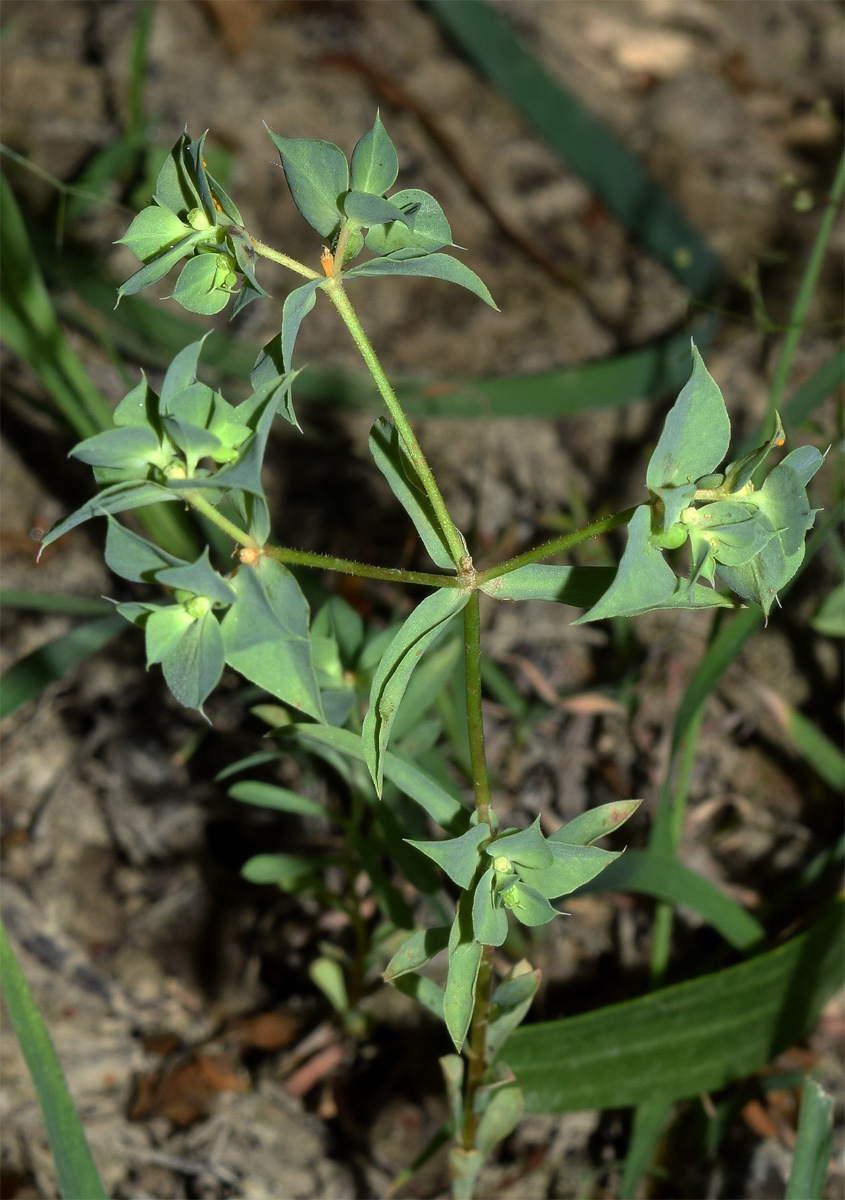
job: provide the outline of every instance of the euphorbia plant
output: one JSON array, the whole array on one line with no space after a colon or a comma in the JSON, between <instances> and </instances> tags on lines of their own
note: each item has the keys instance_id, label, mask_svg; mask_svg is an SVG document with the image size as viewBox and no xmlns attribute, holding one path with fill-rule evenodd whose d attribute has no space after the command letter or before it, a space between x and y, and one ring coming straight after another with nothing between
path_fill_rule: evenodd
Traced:
<instances>
[{"instance_id":1,"label":"euphorbia plant","mask_svg":"<svg viewBox=\"0 0 845 1200\"><path fill-rule=\"evenodd\" d=\"M457 284L496 307L479 276L445 250L453 245L449 224L435 198L415 188L391 192L399 170L396 152L378 116L348 160L332 143L283 137L271 132L297 209L325 242L317 270L263 244L245 228L239 211L206 169L202 143L183 134L161 170L153 204L137 216L123 239L144 264L119 288L120 296L134 294L183 264L172 296L189 310L206 315L268 296L255 275L259 258L271 259L305 279L283 301L280 331L255 362L251 395L235 407L197 377L203 341L187 346L170 364L158 395L144 377L114 410L114 429L89 438L71 452L94 468L99 494L48 532L45 545L92 516L107 516L106 562L118 576L159 589L150 600L119 604L118 611L145 630L148 666L158 662L177 701L200 711L228 665L282 704L260 709L290 744L348 762L353 814L332 814L370 875L390 932L409 928L411 913L378 864L384 852L393 853L398 871L418 884L435 924L411 931L388 961L383 977L415 995L443 1019L456 1051L442 1059L456 1142L451 1158L455 1197L470 1196L486 1154L513 1129L523 1111L520 1088L507 1067L506 1037L525 1018L540 977L524 960L496 979L493 952L506 940L510 918L530 928L556 920L555 902L590 880L618 856L592 844L627 820L638 802L623 801L593 809L547 837L538 819L526 829L500 827L489 785L482 724L479 599L554 601L587 609L579 621L672 608L735 607L739 601L715 589L716 579L768 614L777 594L801 564L806 532L814 522L805 487L823 459L809 446L793 451L758 483L765 457L784 441L781 427L756 451L724 466L731 428L722 396L693 346L691 376L670 413L647 470L642 504L480 572L346 292L349 283L378 275L424 276ZM368 565L274 545L261 471L269 433L277 414L297 426L292 397L294 343L320 293L335 307L364 359L387 409L370 432L370 453L414 525L435 570L421 572ZM473 805L466 804L407 754L407 742L390 737L402 727L402 700L425 653L457 626L462 623ZM290 564L421 586L428 593L392 637L366 641L361 619L349 606L334 598L312 620ZM115 515L161 501L186 503L233 540L240 559L234 569L216 570L207 547L195 562L184 561L118 523ZM389 938L368 947L355 908L320 885L320 863L290 855L261 855L246 864L245 875L295 891L308 889L349 911L359 937L353 1000ZM628 542L618 570L554 565L543 562L600 532L628 522ZM239 799L310 815L324 814L316 802L264 784L241 783L232 792ZM346 991L337 962L315 963L314 978L342 1010ZM419 972L441 950L448 954L445 989ZM678 576L665 555L689 542L690 574ZM419 810L444 830L445 838L420 837ZM361 803L371 804L373 840L360 836ZM442 894L431 862L455 885ZM368 684L366 710L352 680Z\"/></svg>"}]
</instances>

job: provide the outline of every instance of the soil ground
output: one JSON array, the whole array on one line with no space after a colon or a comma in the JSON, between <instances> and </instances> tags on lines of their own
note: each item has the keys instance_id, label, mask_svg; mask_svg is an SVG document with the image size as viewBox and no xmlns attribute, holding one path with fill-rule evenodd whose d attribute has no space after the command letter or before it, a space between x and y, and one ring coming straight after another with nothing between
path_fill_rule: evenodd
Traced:
<instances>
[{"instance_id":1,"label":"soil ground","mask_svg":"<svg viewBox=\"0 0 845 1200\"><path fill-rule=\"evenodd\" d=\"M157 671L144 672L141 641L130 633L17 712L5 726L2 808L4 919L55 1040L110 1195L117 1197L361 1198L384 1195L392 1178L418 1154L446 1116L435 1062L448 1046L411 1003L384 988L367 1001L376 1031L368 1039L341 1041L307 970L320 945L347 932L314 905L246 885L237 869L278 832L228 800L214 773L261 744L261 727L246 714L231 677L208 704L216 735L170 698ZM403 184L433 191L502 311L425 280L374 281L359 309L389 375L512 375L609 357L684 326L688 298L448 43L425 8L410 2L181 0L156 7L144 103L154 141L169 146L185 126L231 156L230 192L261 239L309 261L320 253L290 201L261 122L293 136L329 138L349 152L378 107L399 151ZM749 291L757 279L773 320L786 321L841 145L843 12L829 0L506 0L497 4L546 67L629 146L708 239L726 266L725 317L707 360L741 437L764 415L779 339L759 331ZM548 830L595 804L636 794L646 801L625 842L643 845L660 786L676 704L706 642L708 622L696 613L642 617L622 643L604 627L574 627L556 605L494 606L484 610L486 648L530 700L551 702L547 716L519 740L507 712L490 701L486 716L498 811L519 824L541 813ZM842 671L839 647L806 624L836 580L836 561L822 556L726 676L708 705L693 774L681 857L755 909L838 833L841 803L792 750L778 720L778 700L789 701L840 742ZM458 522L492 560L529 544L559 516L635 503L666 404L645 401L566 420L421 421L417 429ZM72 179L123 127L136 3L6 0L0 94L3 142L62 179ZM281 430L271 446L279 541L375 562L408 560L408 533L366 454L368 415L307 409L304 436ZM19 363L5 359L6 415L2 485L4 586L100 596L116 587L98 555L100 531L70 535L36 568L30 536L88 495L88 473L61 465L70 437L34 405L39 385ZM553 1018L640 993L645 985L651 912L643 900L600 896L573 901L571 921L529 953L544 974L537 1014ZM616 1196L629 1113L528 1117L484 1175L482 1195L516 1197ZM790 1099L737 1113L718 1157L684 1161L667 1146L667 1180L650 1184L653 1196L779 1197L789 1163ZM56 1193L42 1122L12 1037L2 1045L2 1196L53 1197ZM843 230L839 223L789 382L795 388L828 358L840 339ZM578 282L567 287L508 240L421 123L419 108L447 135L493 207ZM318 305L298 341L303 362L358 370L355 353L326 305ZM816 1033L785 1065L813 1063L841 1098L843 1001L830 1004ZM75 232L117 279L135 269L132 254L110 244L126 230L121 211L95 208ZM3 614L4 666L70 627L66 617ZM115 403L128 388L120 366L73 331L70 336L99 387ZM691 913L679 916L674 972L691 974L710 941ZM52 218L56 191L19 169L12 179L32 224ZM821 407L801 436L824 448L842 435L838 396ZM278 330L278 309L253 304L234 327L255 344ZM376 622L388 620L395 600L385 587L346 592ZM437 1156L401 1194L444 1195L444 1159ZM279 777L290 787L319 790L331 784L291 761ZM398 104L382 81L399 82L418 108ZM842 1195L843 1176L834 1166L828 1196ZM279 296L287 284L270 269L267 286ZM301 840L315 831L296 826L282 833Z\"/></svg>"}]
</instances>

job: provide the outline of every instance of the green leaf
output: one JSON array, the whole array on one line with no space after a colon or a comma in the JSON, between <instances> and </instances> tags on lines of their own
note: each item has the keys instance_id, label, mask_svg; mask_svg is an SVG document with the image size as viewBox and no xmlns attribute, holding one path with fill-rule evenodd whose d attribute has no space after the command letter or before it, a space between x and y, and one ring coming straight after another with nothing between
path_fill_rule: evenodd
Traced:
<instances>
[{"instance_id":1,"label":"green leaf","mask_svg":"<svg viewBox=\"0 0 845 1200\"><path fill-rule=\"evenodd\" d=\"M160 432L160 424L158 418L158 398L150 387L143 371L141 380L119 403L113 414L114 424L119 427L148 426L156 432Z\"/></svg>"},{"instance_id":2,"label":"green leaf","mask_svg":"<svg viewBox=\"0 0 845 1200\"><path fill-rule=\"evenodd\" d=\"M188 135L185 131L174 146L165 160L159 173L154 197L157 203L177 214L186 212L200 205L201 199L189 167L191 161L187 151L191 141Z\"/></svg>"},{"instance_id":3,"label":"green leaf","mask_svg":"<svg viewBox=\"0 0 845 1200\"><path fill-rule=\"evenodd\" d=\"M339 649L342 665L348 669L354 668L364 637L364 622L359 612L340 596L331 596L312 621L312 635L329 635L335 640Z\"/></svg>"},{"instance_id":4,"label":"green leaf","mask_svg":"<svg viewBox=\"0 0 845 1200\"><path fill-rule=\"evenodd\" d=\"M388 962L384 972L384 981L390 983L409 972L416 971L447 946L450 930L448 926L418 929L404 942Z\"/></svg>"},{"instance_id":5,"label":"green leaf","mask_svg":"<svg viewBox=\"0 0 845 1200\"><path fill-rule=\"evenodd\" d=\"M788 454L779 465L783 467L789 467L796 473L805 487L823 464L825 457L819 450L812 446L806 445L797 448Z\"/></svg>"},{"instance_id":6,"label":"green leaf","mask_svg":"<svg viewBox=\"0 0 845 1200\"><path fill-rule=\"evenodd\" d=\"M614 616L632 616L654 609L710 607L714 606L733 607L732 601L711 589L676 577L666 561L660 548L651 542L650 507L643 504L637 508L628 526L628 541L614 581L598 602L573 623L578 624Z\"/></svg>"},{"instance_id":7,"label":"green leaf","mask_svg":"<svg viewBox=\"0 0 845 1200\"><path fill-rule=\"evenodd\" d=\"M467 603L470 593L467 589L441 588L424 599L406 620L382 658L372 684L369 707L362 728L362 736L369 769L379 795L383 787L384 756L394 717L413 671L423 653L444 631L447 624Z\"/></svg>"},{"instance_id":8,"label":"green leaf","mask_svg":"<svg viewBox=\"0 0 845 1200\"><path fill-rule=\"evenodd\" d=\"M249 859L241 869L241 876L254 884L275 884L285 891L297 892L303 884L312 880L317 876L325 865L325 860L282 854L259 854Z\"/></svg>"},{"instance_id":9,"label":"green leaf","mask_svg":"<svg viewBox=\"0 0 845 1200\"><path fill-rule=\"evenodd\" d=\"M550 843L561 843L569 845L586 846L615 830L625 823L641 805L642 800L627 800L613 802L588 810L564 825L547 839Z\"/></svg>"},{"instance_id":10,"label":"green leaf","mask_svg":"<svg viewBox=\"0 0 845 1200\"><path fill-rule=\"evenodd\" d=\"M48 685L62 678L87 658L111 642L126 627L119 615L103 616L79 626L33 651L17 661L4 673L0 690L0 718L7 716L27 701L38 695Z\"/></svg>"},{"instance_id":11,"label":"green leaf","mask_svg":"<svg viewBox=\"0 0 845 1200\"><path fill-rule=\"evenodd\" d=\"M243 565L231 584L238 598L224 618L221 626L226 662L248 679L285 702L319 720L323 719L319 690L311 657L308 636L308 605L295 579L283 565L262 555L256 566Z\"/></svg>"},{"instance_id":12,"label":"green leaf","mask_svg":"<svg viewBox=\"0 0 845 1200\"><path fill-rule=\"evenodd\" d=\"M423 731L426 723L424 715L448 685L463 657L463 643L459 636L447 638L444 643L427 652L411 678L393 723L392 736L394 742L409 733L413 735ZM435 722L439 731L441 723Z\"/></svg>"},{"instance_id":13,"label":"green leaf","mask_svg":"<svg viewBox=\"0 0 845 1200\"><path fill-rule=\"evenodd\" d=\"M122 297L134 295L162 279L178 262L192 254L197 244L208 234L205 230L191 232L174 245L152 259L120 285L117 291L119 301Z\"/></svg>"},{"instance_id":14,"label":"green leaf","mask_svg":"<svg viewBox=\"0 0 845 1200\"><path fill-rule=\"evenodd\" d=\"M810 625L816 632L826 636L833 637L845 638L845 581L836 586L823 601L816 614L810 621Z\"/></svg>"},{"instance_id":15,"label":"green leaf","mask_svg":"<svg viewBox=\"0 0 845 1200\"><path fill-rule=\"evenodd\" d=\"M527 829L520 831L512 831L506 830L486 847L486 853L495 859L503 855L512 863L531 868L543 868L550 867L554 861L553 852L543 835L540 826L540 816Z\"/></svg>"},{"instance_id":16,"label":"green leaf","mask_svg":"<svg viewBox=\"0 0 845 1200\"><path fill-rule=\"evenodd\" d=\"M460 931L461 915L460 908L450 935L448 972L443 1002L444 1021L457 1051L461 1053L471 1019L475 996L477 977L482 955L482 946L476 940L461 940Z\"/></svg>"},{"instance_id":17,"label":"green leaf","mask_svg":"<svg viewBox=\"0 0 845 1200\"><path fill-rule=\"evenodd\" d=\"M785 1193L785 1200L823 1200L826 1179L830 1165L833 1137L833 1123L832 1119L833 1097L825 1093L815 1080L808 1079L803 1089L797 1139L794 1150L791 1170Z\"/></svg>"},{"instance_id":18,"label":"green leaf","mask_svg":"<svg viewBox=\"0 0 845 1200\"><path fill-rule=\"evenodd\" d=\"M395 426L389 419L383 417L376 421L370 433L369 446L376 464L385 477L392 491L410 517L429 555L436 565L454 572L455 565L432 505L413 464L402 444Z\"/></svg>"},{"instance_id":19,"label":"green leaf","mask_svg":"<svg viewBox=\"0 0 845 1200\"><path fill-rule=\"evenodd\" d=\"M64 1200L76 1200L81 1197L91 1200L106 1200L107 1195L90 1152L85 1134L49 1034L19 965L4 928L0 922L0 975L6 1006L22 1052L34 1084L53 1156L61 1194Z\"/></svg>"},{"instance_id":20,"label":"green leaf","mask_svg":"<svg viewBox=\"0 0 845 1200\"><path fill-rule=\"evenodd\" d=\"M524 1091L528 1112L556 1112L623 1107L662 1100L667 1102L718 1090L732 1081L750 1075L811 1030L825 1002L843 982L843 908L839 902L806 933L750 961L589 1014L517 1029L508 1040L508 1062Z\"/></svg>"},{"instance_id":21,"label":"green leaf","mask_svg":"<svg viewBox=\"0 0 845 1200\"><path fill-rule=\"evenodd\" d=\"M394 146L383 125L377 111L373 127L360 138L353 151L351 162L351 185L353 189L377 196L383 196L395 182L399 169L398 157Z\"/></svg>"},{"instance_id":22,"label":"green leaf","mask_svg":"<svg viewBox=\"0 0 845 1200\"><path fill-rule=\"evenodd\" d=\"M314 308L316 301L316 290L325 280L311 280L290 292L285 299L283 306L281 333L281 346L283 369L287 372L291 370L294 345L303 319Z\"/></svg>"},{"instance_id":23,"label":"green leaf","mask_svg":"<svg viewBox=\"0 0 845 1200\"><path fill-rule=\"evenodd\" d=\"M726 455L730 439L730 423L721 392L707 371L697 347L692 346L693 370L690 378L667 416L662 433L647 468L646 485L655 492L664 487L688 484L714 471Z\"/></svg>"},{"instance_id":24,"label":"green leaf","mask_svg":"<svg viewBox=\"0 0 845 1200\"><path fill-rule=\"evenodd\" d=\"M696 510L694 516L689 523L694 559L697 547L707 547L717 561L731 565L740 565L747 562L762 550L775 533L775 527L763 511L748 503L728 500L706 504Z\"/></svg>"},{"instance_id":25,"label":"green leaf","mask_svg":"<svg viewBox=\"0 0 845 1200\"><path fill-rule=\"evenodd\" d=\"M611 891L642 893L674 905L682 905L701 915L735 948L747 952L760 945L765 937L765 930L757 920L711 882L670 855L653 850L629 850L608 867L608 871L584 886L584 893Z\"/></svg>"},{"instance_id":26,"label":"green leaf","mask_svg":"<svg viewBox=\"0 0 845 1200\"><path fill-rule=\"evenodd\" d=\"M137 509L149 504L177 499L176 495L156 483L141 481L125 481L107 488L66 518L54 525L42 539L41 550L77 526L94 517L117 513L130 509Z\"/></svg>"},{"instance_id":27,"label":"green leaf","mask_svg":"<svg viewBox=\"0 0 845 1200\"><path fill-rule=\"evenodd\" d=\"M541 973L539 969L532 970L526 959L514 965L506 979L494 989L485 1045L485 1058L488 1063L493 1061L512 1032L521 1024L531 1005L538 989Z\"/></svg>"},{"instance_id":28,"label":"green leaf","mask_svg":"<svg viewBox=\"0 0 845 1200\"><path fill-rule=\"evenodd\" d=\"M474 938L481 944L499 946L506 940L508 930L507 915L494 888L496 873L492 864L484 873L477 885L473 897L472 921Z\"/></svg>"},{"instance_id":29,"label":"green leaf","mask_svg":"<svg viewBox=\"0 0 845 1200\"><path fill-rule=\"evenodd\" d=\"M204 253L191 258L180 274L171 297L188 311L204 315L216 314L226 306L231 298L234 280L227 286L226 281L234 274L232 268L233 264L226 254Z\"/></svg>"},{"instance_id":30,"label":"green leaf","mask_svg":"<svg viewBox=\"0 0 845 1200\"><path fill-rule=\"evenodd\" d=\"M328 999L335 1011L342 1015L349 1011L349 1000L342 968L336 960L322 956L313 961L309 967L309 975L312 980Z\"/></svg>"},{"instance_id":31,"label":"green leaf","mask_svg":"<svg viewBox=\"0 0 845 1200\"><path fill-rule=\"evenodd\" d=\"M620 1200L634 1200L639 1183L653 1161L660 1138L672 1112L672 1105L659 1100L650 1104L641 1104L635 1109L633 1122L620 1185Z\"/></svg>"},{"instance_id":32,"label":"green leaf","mask_svg":"<svg viewBox=\"0 0 845 1200\"><path fill-rule=\"evenodd\" d=\"M322 804L312 799L271 784L251 780L238 782L230 788L227 794L233 799L256 806L294 814L332 820L337 820L336 816Z\"/></svg>"},{"instance_id":33,"label":"green leaf","mask_svg":"<svg viewBox=\"0 0 845 1200\"><path fill-rule=\"evenodd\" d=\"M145 263L162 252L169 249L176 243L194 232L190 226L185 224L172 212L165 208L151 206L142 210L132 222L127 232L116 244L126 244L140 260Z\"/></svg>"},{"instance_id":34,"label":"green leaf","mask_svg":"<svg viewBox=\"0 0 845 1200\"><path fill-rule=\"evenodd\" d=\"M481 843L490 838L491 834L490 827L484 823L479 823L457 838L438 841L417 841L410 839L405 840L432 860L463 890L470 887L478 866Z\"/></svg>"},{"instance_id":35,"label":"green leaf","mask_svg":"<svg viewBox=\"0 0 845 1200\"><path fill-rule=\"evenodd\" d=\"M294 201L304 219L324 238L330 238L335 233L343 215L340 205L342 196L349 190L349 172L345 155L335 144L319 140L283 138L266 126L269 135L279 151L286 178Z\"/></svg>"},{"instance_id":36,"label":"green leaf","mask_svg":"<svg viewBox=\"0 0 845 1200\"><path fill-rule=\"evenodd\" d=\"M133 582L155 583L155 573L163 568L183 564L179 558L166 552L148 540L132 532L109 516L104 557L107 565L115 574Z\"/></svg>"},{"instance_id":37,"label":"green leaf","mask_svg":"<svg viewBox=\"0 0 845 1200\"><path fill-rule=\"evenodd\" d=\"M147 667L163 661L175 651L183 636L196 619L182 605L152 606L137 606L130 604L123 604L117 607L123 617L136 623L144 622Z\"/></svg>"},{"instance_id":38,"label":"green leaf","mask_svg":"<svg viewBox=\"0 0 845 1200\"><path fill-rule=\"evenodd\" d=\"M209 611L193 621L187 628L170 654L160 660L165 680L172 694L183 706L195 709L202 713L202 706L219 681L224 667L224 655L220 627L215 616Z\"/></svg>"},{"instance_id":39,"label":"green leaf","mask_svg":"<svg viewBox=\"0 0 845 1200\"><path fill-rule=\"evenodd\" d=\"M128 426L99 433L78 444L70 451L70 455L92 466L108 468L117 468L128 471L145 472L150 464L163 465L168 458L152 428L137 426Z\"/></svg>"},{"instance_id":40,"label":"green leaf","mask_svg":"<svg viewBox=\"0 0 845 1200\"><path fill-rule=\"evenodd\" d=\"M504 904L522 924L531 927L540 926L547 923L562 914L555 910L546 897L520 879L502 893L502 899Z\"/></svg>"},{"instance_id":41,"label":"green leaf","mask_svg":"<svg viewBox=\"0 0 845 1200\"><path fill-rule=\"evenodd\" d=\"M472 292L493 308L499 311L487 287L475 273L463 263L449 255L437 253L420 258L400 260L376 258L360 264L343 273L343 279L383 276L413 276L439 279L458 284Z\"/></svg>"},{"instance_id":42,"label":"green leaf","mask_svg":"<svg viewBox=\"0 0 845 1200\"><path fill-rule=\"evenodd\" d=\"M171 411L169 406L172 399L181 392L193 385L196 381L199 361L208 333L200 339L192 342L182 348L173 358L167 367L160 391L160 409L162 413Z\"/></svg>"},{"instance_id":43,"label":"green leaf","mask_svg":"<svg viewBox=\"0 0 845 1200\"><path fill-rule=\"evenodd\" d=\"M488 580L480 585L480 590L492 598L502 600L542 600L559 602L577 607L588 608L597 603L613 582L617 570L610 567L582 567L560 566L536 563L527 565Z\"/></svg>"},{"instance_id":44,"label":"green leaf","mask_svg":"<svg viewBox=\"0 0 845 1200\"><path fill-rule=\"evenodd\" d=\"M477 1147L485 1157L490 1154L493 1148L516 1128L524 1113L524 1101L522 1092L517 1083L506 1083L493 1091L478 1124L475 1140Z\"/></svg>"},{"instance_id":45,"label":"green leaf","mask_svg":"<svg viewBox=\"0 0 845 1200\"><path fill-rule=\"evenodd\" d=\"M447 792L440 783L417 765L396 752L388 751L384 757L384 776L419 805L443 828L455 832L461 831L466 827L470 814L459 799ZM348 730L301 724L286 734L307 747L327 745L356 761L366 762L366 755L361 737Z\"/></svg>"},{"instance_id":46,"label":"green leaf","mask_svg":"<svg viewBox=\"0 0 845 1200\"><path fill-rule=\"evenodd\" d=\"M393 985L402 993L414 999L433 1015L444 1021L444 990L431 979L413 973L409 973L395 979Z\"/></svg>"},{"instance_id":47,"label":"green leaf","mask_svg":"<svg viewBox=\"0 0 845 1200\"><path fill-rule=\"evenodd\" d=\"M365 227L397 221L409 227L413 227L413 217L408 216L390 200L362 191L351 190L343 200L343 206L347 219L356 224Z\"/></svg>"},{"instance_id":48,"label":"green leaf","mask_svg":"<svg viewBox=\"0 0 845 1200\"><path fill-rule=\"evenodd\" d=\"M776 411L774 417L774 430L770 438L760 446L727 466L724 471L724 479L726 490L730 492L736 492L749 482L757 469L761 465L776 446L782 446L786 438L780 416Z\"/></svg>"},{"instance_id":49,"label":"green leaf","mask_svg":"<svg viewBox=\"0 0 845 1200\"><path fill-rule=\"evenodd\" d=\"M592 879L619 857L619 853L609 852L596 847L546 842L547 847L553 852L554 860L550 866L538 869L520 866L519 873L524 883L544 897L550 899L567 895Z\"/></svg>"},{"instance_id":50,"label":"green leaf","mask_svg":"<svg viewBox=\"0 0 845 1200\"><path fill-rule=\"evenodd\" d=\"M389 255L396 261L408 258L426 256L446 246L453 245L451 229L440 205L429 193L416 189L407 189L390 196L390 202L408 214L413 214L413 227L397 222L372 227L366 236L365 244L372 253L380 257Z\"/></svg>"},{"instance_id":51,"label":"green leaf","mask_svg":"<svg viewBox=\"0 0 845 1200\"><path fill-rule=\"evenodd\" d=\"M447 1099L454 1131L461 1129L463 1122L463 1096L465 1072L465 1062L460 1055L449 1054L438 1059L443 1073Z\"/></svg>"},{"instance_id":52,"label":"green leaf","mask_svg":"<svg viewBox=\"0 0 845 1200\"><path fill-rule=\"evenodd\" d=\"M187 591L198 597L204 597L219 605L228 606L234 604L238 597L238 593L234 584L223 579L211 566L209 546L206 546L199 558L194 563L168 567L158 572L157 581L165 586Z\"/></svg>"}]
</instances>

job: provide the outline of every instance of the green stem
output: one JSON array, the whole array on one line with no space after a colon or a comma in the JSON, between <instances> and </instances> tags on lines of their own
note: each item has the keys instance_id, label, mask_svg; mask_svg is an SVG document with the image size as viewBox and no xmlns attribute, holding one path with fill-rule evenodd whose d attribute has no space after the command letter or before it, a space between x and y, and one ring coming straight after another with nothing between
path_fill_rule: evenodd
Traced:
<instances>
[{"instance_id":1,"label":"green stem","mask_svg":"<svg viewBox=\"0 0 845 1200\"><path fill-rule=\"evenodd\" d=\"M340 277L332 277L324 289L347 327L379 391L435 512L457 569L467 554L464 541L449 513L434 476L396 395L385 374L373 348L344 290Z\"/></svg>"},{"instance_id":2,"label":"green stem","mask_svg":"<svg viewBox=\"0 0 845 1200\"><path fill-rule=\"evenodd\" d=\"M635 506L618 513L598 520L578 531L568 533L476 574L476 581L478 585L511 572L523 566L566 551L594 537L629 521L635 512Z\"/></svg>"},{"instance_id":3,"label":"green stem","mask_svg":"<svg viewBox=\"0 0 845 1200\"><path fill-rule=\"evenodd\" d=\"M831 190L789 319L788 328L775 371L766 423L768 432L774 426L774 414L782 399L795 351L804 328L823 262L839 205L845 193L845 153L840 160Z\"/></svg>"},{"instance_id":4,"label":"green stem","mask_svg":"<svg viewBox=\"0 0 845 1200\"><path fill-rule=\"evenodd\" d=\"M462 587L462 581L456 576L432 573L409 571L397 568L379 567L326 555L287 548L263 546L263 554L280 562L310 567L368 578L433 587Z\"/></svg>"},{"instance_id":5,"label":"green stem","mask_svg":"<svg viewBox=\"0 0 845 1200\"><path fill-rule=\"evenodd\" d=\"M480 663L480 615L479 594L476 589L471 595L464 609L464 636L467 716L472 777L476 808L479 820L489 824L491 800L486 760L481 702L482 694Z\"/></svg>"},{"instance_id":6,"label":"green stem","mask_svg":"<svg viewBox=\"0 0 845 1200\"><path fill-rule=\"evenodd\" d=\"M256 540L242 530L215 509L213 505L198 493L198 489L187 489L178 493L181 498L198 512L229 536L237 543L249 549L256 550L260 548Z\"/></svg>"},{"instance_id":7,"label":"green stem","mask_svg":"<svg viewBox=\"0 0 845 1200\"><path fill-rule=\"evenodd\" d=\"M309 279L323 278L321 273L278 251L259 241L252 241L252 247L256 254L275 262Z\"/></svg>"}]
</instances>

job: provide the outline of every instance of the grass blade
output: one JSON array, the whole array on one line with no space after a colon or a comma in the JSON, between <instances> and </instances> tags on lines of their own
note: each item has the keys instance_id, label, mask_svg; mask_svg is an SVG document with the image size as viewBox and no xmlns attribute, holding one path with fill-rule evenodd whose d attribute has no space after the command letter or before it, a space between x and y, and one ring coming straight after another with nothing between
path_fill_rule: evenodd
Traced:
<instances>
[{"instance_id":1,"label":"grass blade","mask_svg":"<svg viewBox=\"0 0 845 1200\"><path fill-rule=\"evenodd\" d=\"M635 892L651 896L673 905L684 905L705 918L736 950L749 951L765 939L765 931L758 921L705 878L668 855L651 850L628 850L623 856L612 863L595 879L580 889L578 894L608 891Z\"/></svg>"},{"instance_id":2,"label":"grass blade","mask_svg":"<svg viewBox=\"0 0 845 1200\"><path fill-rule=\"evenodd\" d=\"M100 617L78 627L27 655L9 668L0 681L0 718L8 716L24 703L38 695L46 686L60 679L85 659L100 650L128 626L126 622L119 614Z\"/></svg>"},{"instance_id":3,"label":"grass blade","mask_svg":"<svg viewBox=\"0 0 845 1200\"><path fill-rule=\"evenodd\" d=\"M739 965L581 1016L524 1027L514 1032L507 1043L507 1061L524 1090L527 1112L556 1112L619 1107L676 1100L716 1089L754 1072L811 1029L826 1001L842 983L845 971L841 950L845 926L842 903L837 902L810 930L778 948Z\"/></svg>"},{"instance_id":4,"label":"grass blade","mask_svg":"<svg viewBox=\"0 0 845 1200\"><path fill-rule=\"evenodd\" d=\"M675 204L614 135L555 80L517 37L499 12L483 0L426 0L427 6L466 55L512 104L515 109L593 190L624 227L637 237L695 297L708 297L723 274L718 259Z\"/></svg>"},{"instance_id":5,"label":"grass blade","mask_svg":"<svg viewBox=\"0 0 845 1200\"><path fill-rule=\"evenodd\" d=\"M832 1147L832 1115L833 1099L824 1092L815 1080L809 1079L804 1086L800 1115L797 1141L794 1149L792 1166L784 1200L822 1200Z\"/></svg>"},{"instance_id":6,"label":"grass blade","mask_svg":"<svg viewBox=\"0 0 845 1200\"><path fill-rule=\"evenodd\" d=\"M70 616L100 616L114 613L114 605L106 600L56 593L46 593L12 589L1 589L0 594L0 608L57 613Z\"/></svg>"},{"instance_id":7,"label":"grass blade","mask_svg":"<svg viewBox=\"0 0 845 1200\"><path fill-rule=\"evenodd\" d=\"M58 1177L60 1190L64 1200L106 1200L106 1193L90 1152L86 1138L51 1040L7 937L4 927L0 922L0 973L3 991L11 1020L34 1084L45 1123Z\"/></svg>"}]
</instances>

